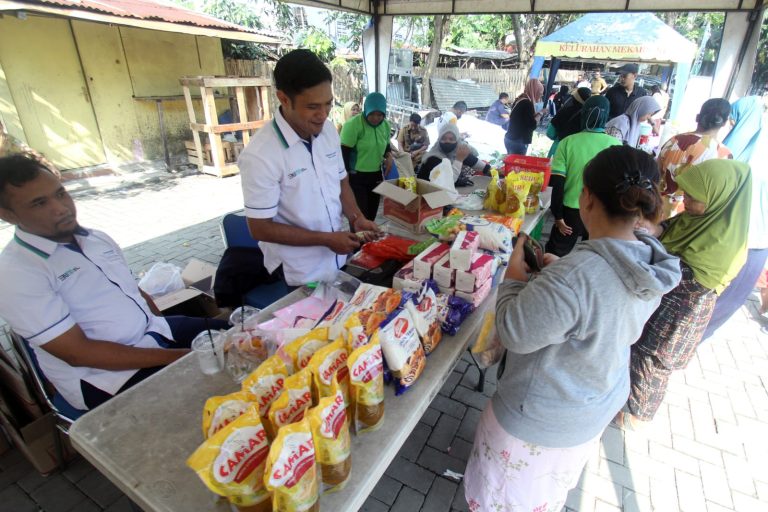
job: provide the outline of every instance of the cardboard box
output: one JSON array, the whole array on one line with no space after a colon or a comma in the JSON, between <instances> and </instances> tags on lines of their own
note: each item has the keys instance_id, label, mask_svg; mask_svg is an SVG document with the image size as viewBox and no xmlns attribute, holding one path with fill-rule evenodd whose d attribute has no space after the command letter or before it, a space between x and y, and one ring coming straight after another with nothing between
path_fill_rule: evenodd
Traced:
<instances>
[{"instance_id":1,"label":"cardboard box","mask_svg":"<svg viewBox=\"0 0 768 512\"><path fill-rule=\"evenodd\" d=\"M223 314L216 304L213 292L215 275L217 267L207 262L191 258L182 272L181 276L186 288L153 299L158 308L165 316L176 315L182 315L200 317L219 317Z\"/></svg>"},{"instance_id":2,"label":"cardboard box","mask_svg":"<svg viewBox=\"0 0 768 512\"><path fill-rule=\"evenodd\" d=\"M448 192L428 181L417 179L417 194L397 186L397 180L387 180L377 186L373 191L383 196L383 216L400 225L407 230L416 233L425 233L425 225L429 220L442 217L444 206L451 204L452 198Z\"/></svg>"},{"instance_id":3,"label":"cardboard box","mask_svg":"<svg viewBox=\"0 0 768 512\"><path fill-rule=\"evenodd\" d=\"M32 381L28 382L22 373L9 365L4 360L0 360L0 388L2 388L2 394L5 398L6 406L12 415L22 421L32 420L43 416L43 411L40 405L40 398L36 392L32 387Z\"/></svg>"},{"instance_id":4,"label":"cardboard box","mask_svg":"<svg viewBox=\"0 0 768 512\"><path fill-rule=\"evenodd\" d=\"M422 280L431 278L434 265L445 256L448 255L449 249L448 245L436 241L424 250L413 259L413 278Z\"/></svg>"},{"instance_id":5,"label":"cardboard box","mask_svg":"<svg viewBox=\"0 0 768 512\"><path fill-rule=\"evenodd\" d=\"M65 461L72 458L75 452L70 443L68 438L55 428L55 417L52 412L47 414L22 427L17 427L5 414L0 414L0 423L16 447L35 468L39 473L46 475L55 470L58 466L54 435L58 436L62 443L62 450Z\"/></svg>"}]
</instances>

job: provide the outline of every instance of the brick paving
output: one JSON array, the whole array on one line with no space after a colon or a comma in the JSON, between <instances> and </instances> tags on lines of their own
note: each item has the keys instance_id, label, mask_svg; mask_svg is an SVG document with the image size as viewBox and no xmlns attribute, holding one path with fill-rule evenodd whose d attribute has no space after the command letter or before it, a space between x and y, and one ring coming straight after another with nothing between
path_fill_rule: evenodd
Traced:
<instances>
[{"instance_id":1,"label":"brick paving","mask_svg":"<svg viewBox=\"0 0 768 512\"><path fill-rule=\"evenodd\" d=\"M565 511L755 512L768 510L768 335L762 331L754 297L707 343L701 346L687 370L674 374L668 394L655 420L641 431L622 431L609 426L583 473L577 488L570 493ZM221 179L192 175L125 184L107 191L97 185L75 193L82 224L107 231L123 246L130 265L137 275L159 260L184 264L191 256L217 263L223 251L217 217L241 206L239 177ZM489 370L484 393L474 391L480 374L465 356L457 366L361 509L368 512L392 511L423 512L467 511L461 483L447 475L446 470L463 473L481 410L495 390L495 370ZM80 457L65 469L43 478L13 449L0 456L0 509L12 511L132 511L130 501L111 483ZM10 238L11 229L0 225L0 247Z\"/></svg>"}]
</instances>

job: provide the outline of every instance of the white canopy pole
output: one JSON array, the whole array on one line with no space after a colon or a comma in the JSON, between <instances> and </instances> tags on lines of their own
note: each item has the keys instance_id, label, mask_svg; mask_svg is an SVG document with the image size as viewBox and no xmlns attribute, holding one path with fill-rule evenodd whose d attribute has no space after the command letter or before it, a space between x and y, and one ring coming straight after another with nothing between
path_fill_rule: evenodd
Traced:
<instances>
[{"instance_id":1,"label":"white canopy pole","mask_svg":"<svg viewBox=\"0 0 768 512\"><path fill-rule=\"evenodd\" d=\"M732 83L728 100L734 100L746 94L749 87L754 69L761 23L765 7L758 11L748 12L728 12L726 17L722 40L711 90L711 97L725 97L728 93L729 83ZM751 36L747 42L748 33L752 16L757 16ZM745 44L744 55L740 55ZM733 78L734 73L739 74Z\"/></svg>"},{"instance_id":2,"label":"white canopy pole","mask_svg":"<svg viewBox=\"0 0 768 512\"><path fill-rule=\"evenodd\" d=\"M389 59L393 29L393 16L374 16L362 34L363 54L368 92L376 91L386 95L388 76Z\"/></svg>"}]
</instances>

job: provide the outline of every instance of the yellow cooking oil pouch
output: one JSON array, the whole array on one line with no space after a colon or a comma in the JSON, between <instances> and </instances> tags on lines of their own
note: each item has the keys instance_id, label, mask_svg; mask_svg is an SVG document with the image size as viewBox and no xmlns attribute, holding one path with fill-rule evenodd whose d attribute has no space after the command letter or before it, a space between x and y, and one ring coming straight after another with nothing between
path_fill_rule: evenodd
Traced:
<instances>
[{"instance_id":1,"label":"yellow cooking oil pouch","mask_svg":"<svg viewBox=\"0 0 768 512\"><path fill-rule=\"evenodd\" d=\"M269 451L264 477L264 483L267 489L272 492L273 512L319 512L319 476L316 461L316 454L309 421L306 417L300 421L281 428Z\"/></svg>"}]
</instances>

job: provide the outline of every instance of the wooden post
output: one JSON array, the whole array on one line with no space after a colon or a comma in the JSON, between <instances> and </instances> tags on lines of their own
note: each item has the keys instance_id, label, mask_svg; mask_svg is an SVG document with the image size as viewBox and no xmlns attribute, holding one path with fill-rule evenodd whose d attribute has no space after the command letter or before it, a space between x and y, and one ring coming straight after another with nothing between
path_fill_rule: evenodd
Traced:
<instances>
[{"instance_id":1,"label":"wooden post","mask_svg":"<svg viewBox=\"0 0 768 512\"><path fill-rule=\"evenodd\" d=\"M214 93L214 89L209 87L201 86L200 89L203 102L206 124L211 127L218 126L218 121ZM218 169L223 169L226 164L226 160L222 141L221 134L209 132L208 135L211 146L212 160L213 166Z\"/></svg>"},{"instance_id":2,"label":"wooden post","mask_svg":"<svg viewBox=\"0 0 768 512\"><path fill-rule=\"evenodd\" d=\"M236 101L239 115L240 119L240 123L246 123L249 119L247 111L247 107L245 98L244 89L242 86L235 87ZM249 142L250 134L248 130L242 131L242 140L244 145L247 146Z\"/></svg>"},{"instance_id":3,"label":"wooden post","mask_svg":"<svg viewBox=\"0 0 768 512\"><path fill-rule=\"evenodd\" d=\"M198 171L202 174L204 165L203 150L199 132L193 129L192 131L193 139L197 156L197 160ZM183 87L183 91L190 121L190 123L196 123L196 116L190 91L188 85L184 84Z\"/></svg>"},{"instance_id":4,"label":"wooden post","mask_svg":"<svg viewBox=\"0 0 768 512\"><path fill-rule=\"evenodd\" d=\"M263 113L263 119L272 119L272 114L270 105L269 92L269 87L263 86L259 86L258 89L260 94Z\"/></svg>"}]
</instances>

